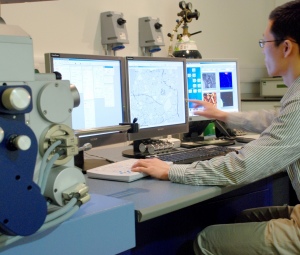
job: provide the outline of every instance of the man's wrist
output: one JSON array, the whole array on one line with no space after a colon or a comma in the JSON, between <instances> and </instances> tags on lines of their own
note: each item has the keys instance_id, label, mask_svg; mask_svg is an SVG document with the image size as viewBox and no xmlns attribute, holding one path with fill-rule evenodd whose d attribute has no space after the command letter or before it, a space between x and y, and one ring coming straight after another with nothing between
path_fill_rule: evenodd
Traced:
<instances>
[{"instance_id":1,"label":"man's wrist","mask_svg":"<svg viewBox=\"0 0 300 255\"><path fill-rule=\"evenodd\" d=\"M228 116L230 114L226 113L228 112L220 111L220 117L219 115L218 120L225 122L227 122Z\"/></svg>"}]
</instances>

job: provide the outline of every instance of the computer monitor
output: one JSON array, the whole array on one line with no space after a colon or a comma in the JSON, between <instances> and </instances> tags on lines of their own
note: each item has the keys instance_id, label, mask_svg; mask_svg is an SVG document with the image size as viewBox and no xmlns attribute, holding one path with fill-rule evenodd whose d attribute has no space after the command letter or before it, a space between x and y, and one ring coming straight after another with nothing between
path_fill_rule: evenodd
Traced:
<instances>
[{"instance_id":1,"label":"computer monitor","mask_svg":"<svg viewBox=\"0 0 300 255\"><path fill-rule=\"evenodd\" d=\"M238 64L237 59L187 59L186 64L187 75L188 97L190 99L204 100L213 104L219 109L223 111L232 112L240 111L240 94L239 87ZM205 117L198 116L193 113L195 111L194 104L190 102L189 105L189 121L205 120Z\"/></svg>"},{"instance_id":2,"label":"computer monitor","mask_svg":"<svg viewBox=\"0 0 300 255\"><path fill-rule=\"evenodd\" d=\"M230 112L235 112L240 111L240 101L239 78L238 63L237 59L187 59L186 64L188 95L188 99L195 99L210 102L216 106L219 110ZM209 122L213 121L203 117L194 114L195 109L193 103L189 102L189 121L190 131L198 131L200 135L204 130ZM200 106L199 110L201 110Z\"/></svg>"},{"instance_id":3,"label":"computer monitor","mask_svg":"<svg viewBox=\"0 0 300 255\"><path fill-rule=\"evenodd\" d=\"M70 80L70 83L75 85L80 95L80 105L72 110L72 127L79 138L79 145L82 146L86 143L91 143L93 147L122 142L127 142L127 137L126 132L113 131L114 127L118 128L119 123L122 123L126 117L125 104L125 94L124 58L112 56L89 55L58 53L45 53L45 62L46 72L59 72L64 80Z\"/></svg>"},{"instance_id":4,"label":"computer monitor","mask_svg":"<svg viewBox=\"0 0 300 255\"><path fill-rule=\"evenodd\" d=\"M181 58L138 57L125 57L125 66L127 82L128 104L128 116L131 121L136 117L140 128L138 133L128 134L129 140L134 141L133 156L129 151L129 154L123 153L124 156L143 157L144 154L140 155L138 146L140 142L147 139L176 134L183 133L188 131L188 111L186 97L187 99L186 68L186 60Z\"/></svg>"}]
</instances>

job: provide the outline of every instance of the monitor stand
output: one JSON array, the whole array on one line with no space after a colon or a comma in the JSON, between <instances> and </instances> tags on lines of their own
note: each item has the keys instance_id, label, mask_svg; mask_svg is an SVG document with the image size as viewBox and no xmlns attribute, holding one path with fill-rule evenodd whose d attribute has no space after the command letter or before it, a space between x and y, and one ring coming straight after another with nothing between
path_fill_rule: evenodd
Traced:
<instances>
[{"instance_id":1,"label":"monitor stand","mask_svg":"<svg viewBox=\"0 0 300 255\"><path fill-rule=\"evenodd\" d=\"M147 153L144 153L139 150L139 147L142 142L143 144L143 141L141 140L135 140L137 141L133 141L133 148L131 149L125 150L122 152L122 156L130 158L145 158L147 155Z\"/></svg>"},{"instance_id":2,"label":"monitor stand","mask_svg":"<svg viewBox=\"0 0 300 255\"><path fill-rule=\"evenodd\" d=\"M204 140L203 136L201 136L205 129L212 121L213 120L204 120L200 121L193 121L189 122L189 131L188 133L184 133L182 138L182 142L191 142L202 141Z\"/></svg>"},{"instance_id":3,"label":"monitor stand","mask_svg":"<svg viewBox=\"0 0 300 255\"><path fill-rule=\"evenodd\" d=\"M190 125L189 129L189 133L184 134L181 144L181 147L186 148L192 148L210 145L227 146L236 144L235 143L234 138L229 135L227 131L222 122L221 122L217 120L207 120L205 121L201 121L191 122ZM216 134L217 139L211 139L207 140L202 136L201 135L210 122L214 122L215 126Z\"/></svg>"}]
</instances>

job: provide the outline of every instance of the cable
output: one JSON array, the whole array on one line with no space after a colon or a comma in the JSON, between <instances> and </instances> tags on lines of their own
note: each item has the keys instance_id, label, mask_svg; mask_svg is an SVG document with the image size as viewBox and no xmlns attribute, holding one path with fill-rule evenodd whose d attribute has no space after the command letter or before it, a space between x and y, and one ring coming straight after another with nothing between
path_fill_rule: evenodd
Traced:
<instances>
[{"instance_id":1,"label":"cable","mask_svg":"<svg viewBox=\"0 0 300 255\"><path fill-rule=\"evenodd\" d=\"M82 202L78 200L80 196L79 194L75 194L73 198L65 205L59 209L47 215L43 224L40 228L36 233L41 232L58 225L62 223L74 215L79 209L82 203ZM46 151L41 161L38 183L41 189L41 194L44 194L48 178L52 168L55 162L59 157L65 153L65 149L61 149L52 156L48 162L46 161L55 148L61 144L60 140L52 144ZM14 236L0 235L0 248L7 246L23 238L23 236ZM48 206L51 203L47 202Z\"/></svg>"},{"instance_id":2,"label":"cable","mask_svg":"<svg viewBox=\"0 0 300 255\"><path fill-rule=\"evenodd\" d=\"M53 156L48 162L44 171L43 170L44 174L43 179L41 185L41 193L44 194L47 182L47 180L51 170L54 163L60 156L61 155L57 153L56 152Z\"/></svg>"},{"instance_id":3,"label":"cable","mask_svg":"<svg viewBox=\"0 0 300 255\"><path fill-rule=\"evenodd\" d=\"M75 206L78 201L76 198L72 198L66 205L54 212L48 215L47 216L45 220L45 223L47 223L59 217L67 212L74 206Z\"/></svg>"},{"instance_id":4,"label":"cable","mask_svg":"<svg viewBox=\"0 0 300 255\"><path fill-rule=\"evenodd\" d=\"M23 238L22 236L8 236L4 235L0 237L0 248L2 248L19 240Z\"/></svg>"},{"instance_id":5,"label":"cable","mask_svg":"<svg viewBox=\"0 0 300 255\"><path fill-rule=\"evenodd\" d=\"M70 218L75 213L79 210L80 206L79 205L75 205L72 209L65 214L58 218L43 224L41 228L37 231L39 232L43 231L47 229L55 226L60 224Z\"/></svg>"},{"instance_id":6,"label":"cable","mask_svg":"<svg viewBox=\"0 0 300 255\"><path fill-rule=\"evenodd\" d=\"M44 173L44 168L47 160L50 154L55 148L61 144L61 141L59 140L54 143L48 148L43 156L42 161L40 167L39 174L38 185L41 187L42 182Z\"/></svg>"},{"instance_id":7,"label":"cable","mask_svg":"<svg viewBox=\"0 0 300 255\"><path fill-rule=\"evenodd\" d=\"M52 220L48 222L43 224L42 226L36 233L42 232L50 228L60 224L68 219L72 216L79 210L80 206L77 204L66 213L60 217ZM23 236L11 236L4 235L0 236L0 248L2 248L15 242L23 238Z\"/></svg>"},{"instance_id":8,"label":"cable","mask_svg":"<svg viewBox=\"0 0 300 255\"><path fill-rule=\"evenodd\" d=\"M43 224L40 228L36 233L41 232L58 225L62 223L74 215L79 209L82 203L82 202L78 200L80 196L79 194L75 194L71 200L65 205L59 209L47 215ZM41 189L41 194L44 194L48 178L52 168L55 162L59 157L65 153L65 152L62 148L52 156L48 162L46 161L55 148L61 144L60 140L54 143L48 148L43 157L41 162L38 183ZM0 248L7 246L23 238L23 236L14 236L0 235ZM47 203L49 206L50 204L48 201Z\"/></svg>"},{"instance_id":9,"label":"cable","mask_svg":"<svg viewBox=\"0 0 300 255\"><path fill-rule=\"evenodd\" d=\"M56 211L52 213L47 216L44 223L41 227L36 233L38 233L62 223L63 222L68 219L75 213L79 210L81 204L76 197L73 197L69 202L68 204ZM23 238L23 236L14 236L0 235L0 248L6 246Z\"/></svg>"}]
</instances>

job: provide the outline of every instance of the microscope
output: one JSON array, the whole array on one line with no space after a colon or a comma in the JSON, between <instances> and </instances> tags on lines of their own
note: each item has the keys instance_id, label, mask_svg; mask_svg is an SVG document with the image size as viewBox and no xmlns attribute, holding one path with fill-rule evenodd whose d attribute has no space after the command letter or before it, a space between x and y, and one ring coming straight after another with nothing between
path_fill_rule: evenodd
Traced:
<instances>
[{"instance_id":1,"label":"microscope","mask_svg":"<svg viewBox=\"0 0 300 255\"><path fill-rule=\"evenodd\" d=\"M70 85L69 81L56 79L55 74L43 74L35 73L34 66L32 38L18 26L11 26L1 22L0 27L0 158L1 165L0 172L1 197L0 202L1 206L0 215L0 246L5 245L10 238L30 235L61 223L83 204L89 201L90 197L82 170L74 165L74 157L79 151L78 142L71 125L71 114L74 107L78 106L80 101L79 94L75 87ZM49 212L50 206L55 213Z\"/></svg>"}]
</instances>

